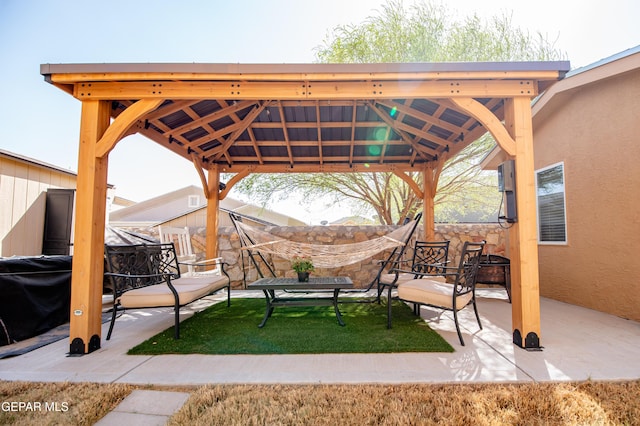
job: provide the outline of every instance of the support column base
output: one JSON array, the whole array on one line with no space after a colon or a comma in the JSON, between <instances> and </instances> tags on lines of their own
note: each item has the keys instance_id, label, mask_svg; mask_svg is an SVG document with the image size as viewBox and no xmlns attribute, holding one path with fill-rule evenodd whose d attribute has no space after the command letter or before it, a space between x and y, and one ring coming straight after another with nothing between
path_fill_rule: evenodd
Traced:
<instances>
[{"instance_id":1,"label":"support column base","mask_svg":"<svg viewBox=\"0 0 640 426\"><path fill-rule=\"evenodd\" d=\"M88 346L85 351L85 345L84 341L80 338L74 338L70 345L70 355L81 355L88 354L98 349L100 349L101 345L100 340L100 336L95 335L90 338Z\"/></svg>"},{"instance_id":2,"label":"support column base","mask_svg":"<svg viewBox=\"0 0 640 426\"><path fill-rule=\"evenodd\" d=\"M542 350L539 337L536 333L532 332L528 333L524 341L524 346L523 343L522 336L520 330L516 329L513 333L513 343L520 347L524 349L531 350Z\"/></svg>"}]
</instances>

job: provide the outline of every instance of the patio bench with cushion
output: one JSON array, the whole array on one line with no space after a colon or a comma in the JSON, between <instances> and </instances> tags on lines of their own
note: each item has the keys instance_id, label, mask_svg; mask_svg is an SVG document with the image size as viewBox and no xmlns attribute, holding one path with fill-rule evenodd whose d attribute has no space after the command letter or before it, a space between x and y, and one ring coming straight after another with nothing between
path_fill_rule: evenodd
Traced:
<instances>
[{"instance_id":1,"label":"patio bench with cushion","mask_svg":"<svg viewBox=\"0 0 640 426\"><path fill-rule=\"evenodd\" d=\"M156 244L122 245L105 245L105 251L107 271L105 274L109 279L114 299L113 311L107 339L111 337L118 310L132 308L174 307L175 319L175 338L179 339L179 311L181 307L214 293L222 289L227 288L227 306L230 306L230 280L220 259L215 259L219 264L221 274L206 274L194 276L180 276L180 266L173 242Z\"/></svg>"}]
</instances>

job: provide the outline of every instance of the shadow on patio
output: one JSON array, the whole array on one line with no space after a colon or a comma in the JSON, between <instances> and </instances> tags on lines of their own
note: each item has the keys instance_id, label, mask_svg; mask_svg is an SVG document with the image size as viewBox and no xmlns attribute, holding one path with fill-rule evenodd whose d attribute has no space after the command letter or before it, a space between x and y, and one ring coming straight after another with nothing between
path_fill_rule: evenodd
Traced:
<instances>
[{"instance_id":1,"label":"shadow on patio","mask_svg":"<svg viewBox=\"0 0 640 426\"><path fill-rule=\"evenodd\" d=\"M132 356L125 355L128 349L172 325L173 317L171 309L151 309L128 311L118 319L114 336L110 341L105 341L107 323L103 325L102 348L91 354L83 356L68 356L68 339L64 339L23 355L0 360L0 380L93 382L168 385L190 385L232 383L297 384L314 383L410 383L568 381L591 380L627 380L640 378L640 364L636 361L640 349L640 323L545 298L541 298L542 351L526 351L511 344L511 309L503 289L478 289L478 302L484 330L478 330L471 308L461 311L461 325L467 346L460 346L450 314L422 309L422 315L455 349L454 353L342 354L330 355L188 355ZM190 309L200 309L227 296L223 294L210 297ZM263 296L240 290L232 292L234 297Z\"/></svg>"}]
</instances>

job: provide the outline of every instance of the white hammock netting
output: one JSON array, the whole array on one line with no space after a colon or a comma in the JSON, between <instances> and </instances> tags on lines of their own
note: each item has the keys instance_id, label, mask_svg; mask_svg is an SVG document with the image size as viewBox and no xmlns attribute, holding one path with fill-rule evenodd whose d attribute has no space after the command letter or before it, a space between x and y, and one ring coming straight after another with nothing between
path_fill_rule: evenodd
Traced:
<instances>
[{"instance_id":1,"label":"white hammock netting","mask_svg":"<svg viewBox=\"0 0 640 426\"><path fill-rule=\"evenodd\" d=\"M333 268L348 265L362 261L384 250L404 245L411 235L416 225L415 221L411 221L386 235L369 240L353 243L333 245L325 245L294 242L250 226L241 222L236 222L238 231L248 238L243 238L247 243L252 242L254 243L242 248L248 250L257 250L261 252L272 254L291 261L295 257L310 257L317 268Z\"/></svg>"}]
</instances>

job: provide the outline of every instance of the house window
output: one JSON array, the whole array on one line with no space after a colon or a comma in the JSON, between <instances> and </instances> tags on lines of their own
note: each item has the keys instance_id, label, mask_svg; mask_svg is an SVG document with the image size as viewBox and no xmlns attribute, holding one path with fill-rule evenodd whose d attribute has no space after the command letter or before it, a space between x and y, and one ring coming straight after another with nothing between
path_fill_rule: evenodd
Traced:
<instances>
[{"instance_id":1,"label":"house window","mask_svg":"<svg viewBox=\"0 0 640 426\"><path fill-rule=\"evenodd\" d=\"M536 186L538 214L538 238L540 243L553 244L564 244L567 242L566 229L566 209L565 194L564 163L558 163L543 169L536 171Z\"/></svg>"},{"instance_id":2,"label":"house window","mask_svg":"<svg viewBox=\"0 0 640 426\"><path fill-rule=\"evenodd\" d=\"M188 207L191 208L195 208L200 206L200 196L196 195L189 195L188 200Z\"/></svg>"}]
</instances>

